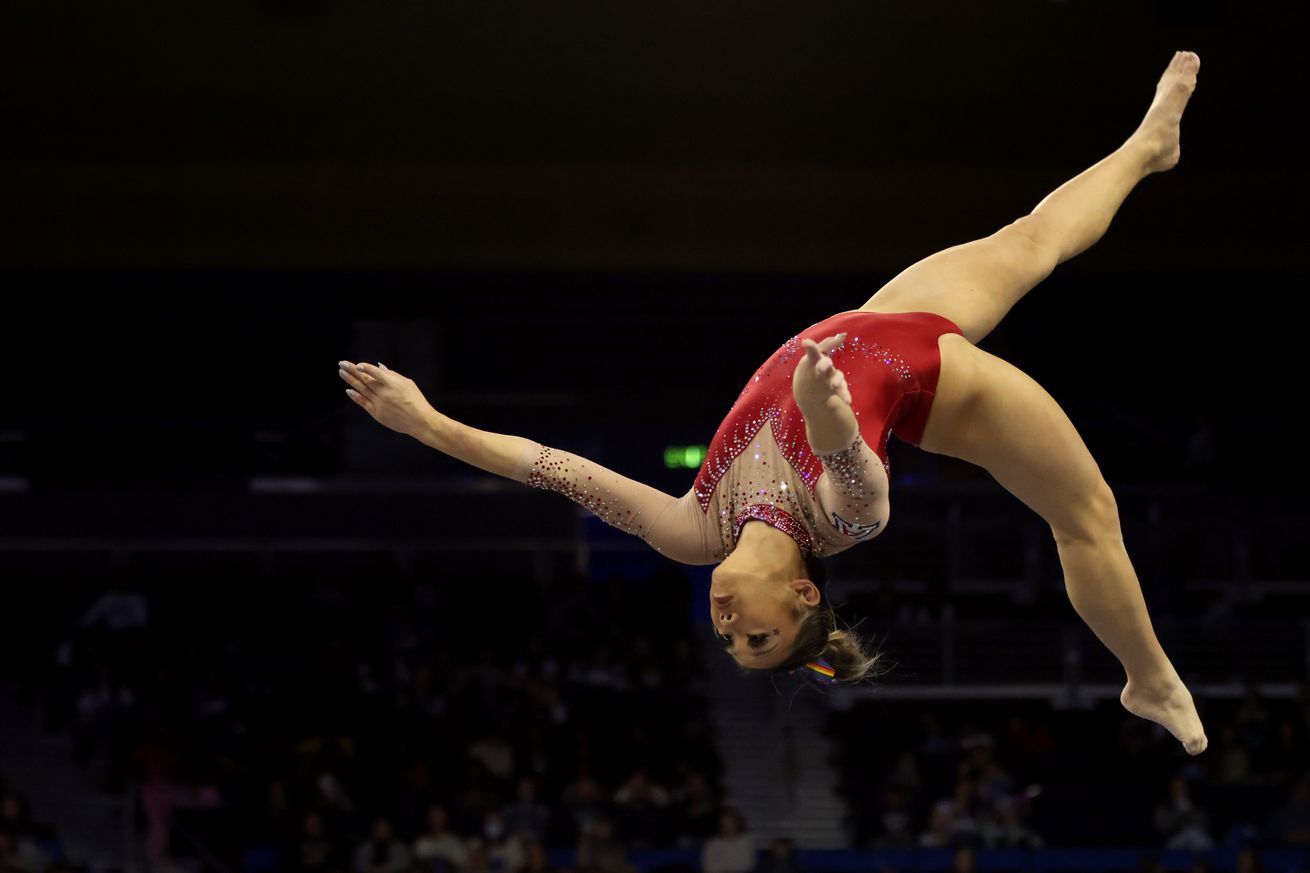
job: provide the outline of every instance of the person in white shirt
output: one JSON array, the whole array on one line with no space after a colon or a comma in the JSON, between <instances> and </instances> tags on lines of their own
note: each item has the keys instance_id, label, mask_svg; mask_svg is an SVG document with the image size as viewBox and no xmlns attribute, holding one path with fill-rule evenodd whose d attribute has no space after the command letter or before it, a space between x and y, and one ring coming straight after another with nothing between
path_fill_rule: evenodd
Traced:
<instances>
[{"instance_id":1,"label":"person in white shirt","mask_svg":"<svg viewBox=\"0 0 1310 873\"><path fill-rule=\"evenodd\" d=\"M706 841L703 847L701 860L703 873L749 873L756 867L756 849L753 838L747 833L744 819L736 809L725 808L721 814L718 834Z\"/></svg>"}]
</instances>

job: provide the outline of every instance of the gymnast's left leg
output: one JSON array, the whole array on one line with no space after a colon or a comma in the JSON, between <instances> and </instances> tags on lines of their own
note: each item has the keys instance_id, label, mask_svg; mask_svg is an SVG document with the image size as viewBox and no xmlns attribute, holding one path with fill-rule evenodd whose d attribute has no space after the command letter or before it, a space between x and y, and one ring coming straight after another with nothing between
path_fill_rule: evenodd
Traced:
<instances>
[{"instance_id":1,"label":"gymnast's left leg","mask_svg":"<svg viewBox=\"0 0 1310 873\"><path fill-rule=\"evenodd\" d=\"M1207 740L1192 697L1156 638L1138 580L1123 541L1115 498L1083 440L1059 405L1041 386L1013 365L979 348L957 333L940 336L941 368L936 393L919 447L985 467L998 482L1041 516L1051 526L1063 569L1067 594L1077 613L1122 663L1128 679L1119 699L1128 711L1166 727L1192 756L1206 749Z\"/></svg>"}]
</instances>

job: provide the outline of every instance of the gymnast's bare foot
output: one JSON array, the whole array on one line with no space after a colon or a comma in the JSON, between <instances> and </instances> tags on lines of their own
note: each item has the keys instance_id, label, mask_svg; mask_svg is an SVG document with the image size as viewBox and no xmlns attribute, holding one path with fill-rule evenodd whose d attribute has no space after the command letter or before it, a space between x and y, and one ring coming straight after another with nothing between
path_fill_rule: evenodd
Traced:
<instances>
[{"instance_id":1,"label":"gymnast's bare foot","mask_svg":"<svg viewBox=\"0 0 1310 873\"><path fill-rule=\"evenodd\" d=\"M1172 678L1153 685L1135 683L1131 678L1121 693L1121 703L1129 712L1161 725L1180 741L1189 755L1197 755L1206 749L1208 742L1191 694L1175 672Z\"/></svg>"},{"instance_id":2,"label":"gymnast's bare foot","mask_svg":"<svg viewBox=\"0 0 1310 873\"><path fill-rule=\"evenodd\" d=\"M1128 143L1142 146L1146 159L1148 172L1162 172L1170 169L1178 163L1180 156L1180 124L1183 112L1195 88L1200 64L1199 56L1193 52L1181 51L1176 53L1158 83L1154 99L1141 124Z\"/></svg>"}]
</instances>

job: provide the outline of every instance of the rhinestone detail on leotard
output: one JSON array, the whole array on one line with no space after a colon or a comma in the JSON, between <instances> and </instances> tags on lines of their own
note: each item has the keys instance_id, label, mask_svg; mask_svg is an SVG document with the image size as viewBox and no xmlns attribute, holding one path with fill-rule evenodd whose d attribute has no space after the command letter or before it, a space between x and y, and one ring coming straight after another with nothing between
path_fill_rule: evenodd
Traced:
<instances>
[{"instance_id":1,"label":"rhinestone detail on leotard","mask_svg":"<svg viewBox=\"0 0 1310 873\"><path fill-rule=\"evenodd\" d=\"M920 435L933 382L918 384L923 375L934 376L935 349L928 343L947 330L960 331L932 313L891 314L843 312L788 339L749 379L715 436L689 493L675 498L560 450L529 453L522 458L522 475L532 486L562 492L612 526L644 538L659 550L663 542L676 546L675 560L694 563L719 561L732 550L749 506L773 507L754 512L781 529L803 529L816 556L832 555L882 527L873 509L882 510L887 478L872 467L879 461L888 472L887 439L902 420L914 435ZM847 325L851 328L845 341L831 352L835 364L846 374L854 413L860 423L861 439L839 452L817 457L808 445L805 421L791 394L796 357L805 353L801 337L821 338L842 332ZM829 477L822 504L816 491L824 476ZM864 467L857 467L856 448L861 449ZM860 482L850 482L854 473L864 473Z\"/></svg>"},{"instance_id":2,"label":"rhinestone detail on leotard","mask_svg":"<svg viewBox=\"0 0 1310 873\"><path fill-rule=\"evenodd\" d=\"M863 451L864 442L862 434L857 432L853 442L846 448L828 452L812 452L815 456L821 460L829 476L829 480L836 491L844 497L855 500L864 500L869 496L864 486L867 460Z\"/></svg>"},{"instance_id":3,"label":"rhinestone detail on leotard","mask_svg":"<svg viewBox=\"0 0 1310 873\"><path fill-rule=\"evenodd\" d=\"M712 446L696 482L695 494L703 509L707 509L714 491L722 477L737 459L756 439L765 425L770 425L779 447L812 492L824 465L809 450L803 423L791 428L779 405L775 403L757 411L755 415L737 422L735 427ZM887 366L902 381L913 379L913 373L901 355L875 340L857 335L845 340L833 349L834 363L839 367L838 353L859 354L872 357ZM804 349L798 333L787 341L778 355L759 369L738 396L738 403L750 390L752 385L771 374L774 367L789 365ZM774 494L774 499L795 496L787 494ZM890 473L890 462L883 461L884 468ZM756 496L759 488L751 488L751 495ZM850 390L858 390L853 383Z\"/></svg>"},{"instance_id":4,"label":"rhinestone detail on leotard","mask_svg":"<svg viewBox=\"0 0 1310 873\"><path fill-rule=\"evenodd\" d=\"M813 553L813 541L804 525L789 513L776 505L768 504L752 504L734 518L732 528L732 542L734 546L746 521L754 519L764 521L770 525L790 535L797 543L804 558L808 559Z\"/></svg>"},{"instance_id":5,"label":"rhinestone detail on leotard","mask_svg":"<svg viewBox=\"0 0 1310 873\"><path fill-rule=\"evenodd\" d=\"M526 484L532 487L554 491L570 498L589 510L603 521L625 532L641 536L645 531L645 524L636 522L638 515L630 509L623 509L610 499L591 475L574 483L570 477L572 471L560 452L543 445L526 480Z\"/></svg>"}]
</instances>

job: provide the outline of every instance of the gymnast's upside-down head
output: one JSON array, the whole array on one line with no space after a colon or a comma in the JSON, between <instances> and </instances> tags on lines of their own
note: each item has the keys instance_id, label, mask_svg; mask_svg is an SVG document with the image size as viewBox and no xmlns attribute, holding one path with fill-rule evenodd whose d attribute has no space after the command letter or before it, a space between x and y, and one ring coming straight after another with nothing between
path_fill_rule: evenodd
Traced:
<instances>
[{"instance_id":1,"label":"gymnast's upside-down head","mask_svg":"<svg viewBox=\"0 0 1310 873\"><path fill-rule=\"evenodd\" d=\"M765 562L738 548L713 570L710 592L711 621L718 641L742 668L788 672L819 661L831 666L836 683L856 682L874 676L880 656L866 652L860 638L849 630L838 627L838 618L823 594L827 574L819 558L801 558L798 551L796 562Z\"/></svg>"}]
</instances>

